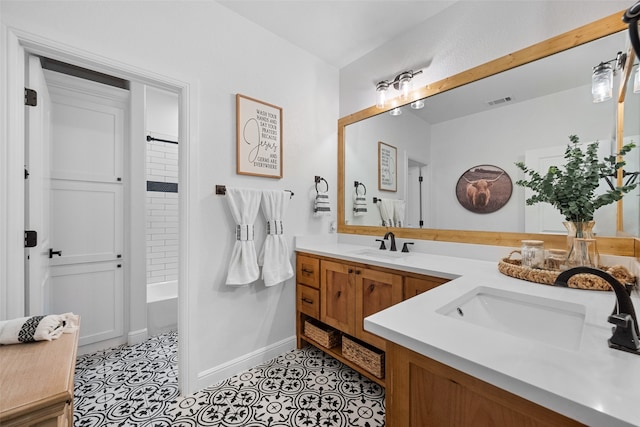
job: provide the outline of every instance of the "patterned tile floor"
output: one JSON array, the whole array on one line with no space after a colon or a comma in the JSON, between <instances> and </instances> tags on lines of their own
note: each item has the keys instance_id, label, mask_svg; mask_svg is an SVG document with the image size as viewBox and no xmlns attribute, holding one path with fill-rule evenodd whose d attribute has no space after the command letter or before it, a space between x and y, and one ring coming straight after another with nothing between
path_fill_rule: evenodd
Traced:
<instances>
[{"instance_id":1,"label":"patterned tile floor","mask_svg":"<svg viewBox=\"0 0 640 427\"><path fill-rule=\"evenodd\" d=\"M104 426L145 427L237 426L248 427L336 427L340 426L367 427L384 426L384 389L314 347L291 351L213 386L188 396L178 397L176 351L177 334L173 332L156 336L137 346L126 346L79 357L77 362L75 384L74 423L76 427Z\"/></svg>"}]
</instances>

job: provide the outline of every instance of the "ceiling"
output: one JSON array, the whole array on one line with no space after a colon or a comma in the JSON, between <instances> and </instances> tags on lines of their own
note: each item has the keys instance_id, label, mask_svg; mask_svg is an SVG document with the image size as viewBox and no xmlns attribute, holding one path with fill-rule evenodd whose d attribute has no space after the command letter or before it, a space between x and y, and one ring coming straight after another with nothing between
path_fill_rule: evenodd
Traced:
<instances>
[{"instance_id":1,"label":"ceiling","mask_svg":"<svg viewBox=\"0 0 640 427\"><path fill-rule=\"evenodd\" d=\"M372 0L217 0L220 4L294 44L337 68L341 68L440 12L456 2L443 0L432 1Z\"/></svg>"}]
</instances>

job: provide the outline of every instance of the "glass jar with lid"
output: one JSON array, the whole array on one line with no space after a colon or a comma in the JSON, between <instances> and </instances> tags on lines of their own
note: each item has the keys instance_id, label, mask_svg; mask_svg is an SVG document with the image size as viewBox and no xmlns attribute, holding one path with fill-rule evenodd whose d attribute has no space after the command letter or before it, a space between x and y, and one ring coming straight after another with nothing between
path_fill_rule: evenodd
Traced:
<instances>
[{"instance_id":1,"label":"glass jar with lid","mask_svg":"<svg viewBox=\"0 0 640 427\"><path fill-rule=\"evenodd\" d=\"M521 262L522 266L532 268L544 268L544 242L540 240L521 240Z\"/></svg>"}]
</instances>

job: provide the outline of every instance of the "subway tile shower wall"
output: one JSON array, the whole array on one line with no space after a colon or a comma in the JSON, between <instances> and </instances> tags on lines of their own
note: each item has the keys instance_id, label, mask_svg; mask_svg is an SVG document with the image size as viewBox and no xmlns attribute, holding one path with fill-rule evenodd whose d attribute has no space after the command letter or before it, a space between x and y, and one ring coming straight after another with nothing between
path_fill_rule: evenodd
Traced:
<instances>
[{"instance_id":1,"label":"subway tile shower wall","mask_svg":"<svg viewBox=\"0 0 640 427\"><path fill-rule=\"evenodd\" d=\"M147 191L146 223L147 235L147 284L177 280L178 268L178 193L174 192L154 191ZM178 145L152 141L147 141L147 181L178 183Z\"/></svg>"}]
</instances>

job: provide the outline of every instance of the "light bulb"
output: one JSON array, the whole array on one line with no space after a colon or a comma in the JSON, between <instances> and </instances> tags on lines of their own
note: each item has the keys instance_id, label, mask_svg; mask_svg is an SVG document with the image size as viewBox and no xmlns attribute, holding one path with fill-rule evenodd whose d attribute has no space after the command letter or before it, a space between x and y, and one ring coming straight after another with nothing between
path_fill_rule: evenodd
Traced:
<instances>
[{"instance_id":1,"label":"light bulb","mask_svg":"<svg viewBox=\"0 0 640 427\"><path fill-rule=\"evenodd\" d=\"M385 107L386 99L386 94L388 87L388 83L384 81L380 81L376 86L376 106L379 108L383 108Z\"/></svg>"},{"instance_id":2,"label":"light bulb","mask_svg":"<svg viewBox=\"0 0 640 427\"><path fill-rule=\"evenodd\" d=\"M408 98L410 90L410 82L411 82L410 78L408 78L400 81L400 85L401 97L404 99Z\"/></svg>"},{"instance_id":3,"label":"light bulb","mask_svg":"<svg viewBox=\"0 0 640 427\"><path fill-rule=\"evenodd\" d=\"M638 70L636 72L634 81L633 92L636 93L640 93L640 66L638 66Z\"/></svg>"},{"instance_id":4,"label":"light bulb","mask_svg":"<svg viewBox=\"0 0 640 427\"><path fill-rule=\"evenodd\" d=\"M594 70L592 77L592 95L594 103L604 102L612 97L613 87L613 70L610 64L606 63L600 63Z\"/></svg>"}]
</instances>

